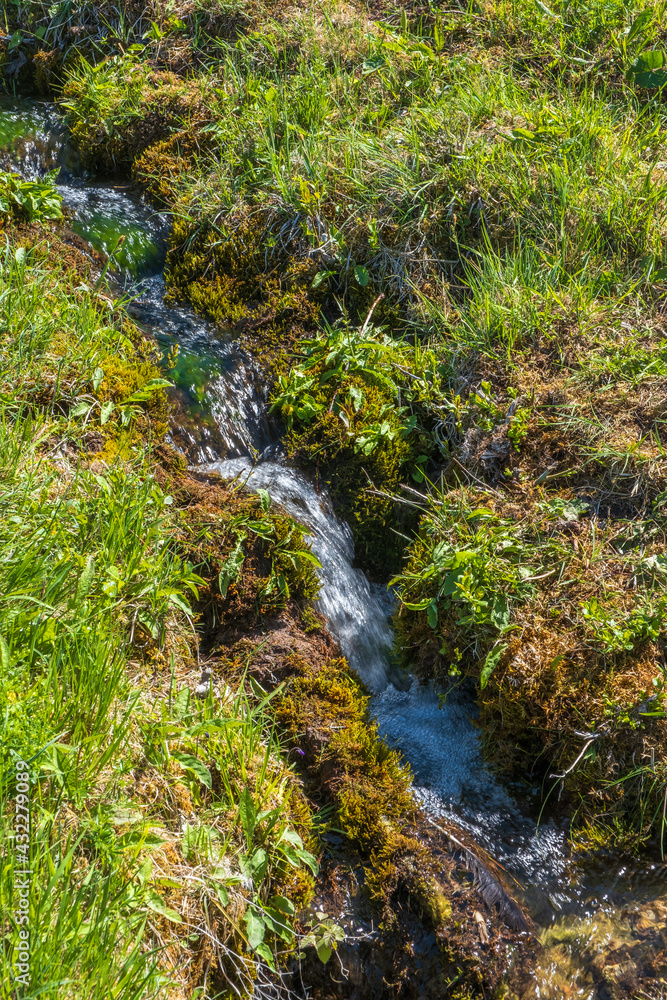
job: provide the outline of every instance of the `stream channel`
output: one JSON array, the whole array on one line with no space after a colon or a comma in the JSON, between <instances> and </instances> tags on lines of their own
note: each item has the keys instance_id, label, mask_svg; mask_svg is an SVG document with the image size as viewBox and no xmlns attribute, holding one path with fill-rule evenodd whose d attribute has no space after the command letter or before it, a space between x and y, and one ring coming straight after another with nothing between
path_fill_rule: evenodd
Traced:
<instances>
[{"instance_id":1,"label":"stream channel","mask_svg":"<svg viewBox=\"0 0 667 1000\"><path fill-rule=\"evenodd\" d=\"M544 814L538 827L539 796L503 786L484 765L471 701L460 694L450 695L443 705L432 688L392 674L386 655L392 641L390 622L392 599L385 588L371 585L361 570L355 568L350 528L336 519L326 494L281 459L280 427L268 414L266 389L256 368L236 343L224 338L187 308L165 306L162 271L170 222L141 202L127 185L99 184L85 178L64 139L52 104L4 99L0 103L0 166L32 179L59 168L58 185L73 230L100 251L109 252L124 235L114 291L126 297L133 319L157 340L165 354L174 343L180 348L173 371L171 442L201 471L216 471L226 478L241 476L251 488L265 488L285 510L309 529L313 550L322 563L320 608L341 648L372 694L371 710L385 739L409 760L415 779L415 792L428 816L448 818L464 829L513 875L520 887L517 895L535 922L537 938L543 946L526 998L599 1000L630 995L653 1000L667 997L667 992L616 992L613 982L642 977L645 962L659 951L667 910L666 867L656 861L630 866L612 858L585 865L571 858L564 825Z\"/></svg>"}]
</instances>

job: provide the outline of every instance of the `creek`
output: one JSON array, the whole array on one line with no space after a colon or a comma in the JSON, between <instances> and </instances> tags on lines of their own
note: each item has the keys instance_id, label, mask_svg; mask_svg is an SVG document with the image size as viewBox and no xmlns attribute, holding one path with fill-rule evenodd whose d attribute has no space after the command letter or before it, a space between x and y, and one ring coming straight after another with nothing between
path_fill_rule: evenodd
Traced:
<instances>
[{"instance_id":1,"label":"creek","mask_svg":"<svg viewBox=\"0 0 667 1000\"><path fill-rule=\"evenodd\" d=\"M343 652L371 692L371 711L384 738L409 761L415 780L415 792L428 816L453 820L509 871L519 885L517 895L536 923L536 934L543 947L526 998L601 1000L614 994L616 980L641 977L644 960L658 944L659 932L667 914L665 867L656 863L629 867L612 857L586 866L570 855L565 827L546 810L538 826L539 794L528 786L506 787L490 771L482 757L473 701L459 690L442 701L435 690L399 673L390 666L392 595L383 587L373 586L355 564L351 531L337 519L326 494L283 460L280 447L280 426L268 415L267 394L259 371L238 344L220 335L189 309L166 304L162 273L169 221L142 203L126 185L100 184L86 179L66 143L50 105L4 100L0 105L0 161L4 169L14 169L31 179L58 168L58 185L71 228L101 252L110 252L124 235L113 291L126 299L131 316L167 351L176 343L180 350L173 370L171 442L199 469L245 480L251 488L264 488L287 512L309 529L313 550L322 564L319 606Z\"/></svg>"}]
</instances>

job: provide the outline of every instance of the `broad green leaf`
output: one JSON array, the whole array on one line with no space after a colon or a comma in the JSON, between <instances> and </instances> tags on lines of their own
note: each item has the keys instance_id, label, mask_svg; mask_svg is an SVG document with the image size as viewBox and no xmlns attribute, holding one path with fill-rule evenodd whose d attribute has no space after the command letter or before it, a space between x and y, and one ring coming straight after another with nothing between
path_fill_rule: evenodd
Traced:
<instances>
[{"instance_id":1,"label":"broad green leaf","mask_svg":"<svg viewBox=\"0 0 667 1000\"><path fill-rule=\"evenodd\" d=\"M361 265L355 265L354 270L355 277L357 282L361 287L365 287L369 284L370 278L369 273L365 267Z\"/></svg>"},{"instance_id":2,"label":"broad green leaf","mask_svg":"<svg viewBox=\"0 0 667 1000\"><path fill-rule=\"evenodd\" d=\"M150 891L147 895L146 900L146 905L152 910L162 915L174 923L182 923L182 917L178 912L168 907L160 895L154 891Z\"/></svg>"},{"instance_id":3,"label":"broad green leaf","mask_svg":"<svg viewBox=\"0 0 667 1000\"><path fill-rule=\"evenodd\" d=\"M260 943L255 950L258 955L263 958L271 970L275 972L275 961L273 953L266 943Z\"/></svg>"},{"instance_id":4,"label":"broad green leaf","mask_svg":"<svg viewBox=\"0 0 667 1000\"><path fill-rule=\"evenodd\" d=\"M490 615L494 626L500 630L506 629L510 621L510 612L508 602L504 595L500 594L496 594L492 603Z\"/></svg>"},{"instance_id":5,"label":"broad green leaf","mask_svg":"<svg viewBox=\"0 0 667 1000\"><path fill-rule=\"evenodd\" d=\"M184 717L188 710L190 698L190 691L188 687L182 687L179 691L174 701L174 716L179 719Z\"/></svg>"},{"instance_id":6,"label":"broad green leaf","mask_svg":"<svg viewBox=\"0 0 667 1000\"><path fill-rule=\"evenodd\" d=\"M326 964L332 955L332 948L330 943L325 940L318 940L315 946L318 957L323 964Z\"/></svg>"},{"instance_id":7,"label":"broad green leaf","mask_svg":"<svg viewBox=\"0 0 667 1000\"><path fill-rule=\"evenodd\" d=\"M250 686L252 690L254 695L259 699L263 699L267 693L255 679L255 678L251 676L247 679L249 679Z\"/></svg>"},{"instance_id":8,"label":"broad green leaf","mask_svg":"<svg viewBox=\"0 0 667 1000\"><path fill-rule=\"evenodd\" d=\"M380 52L364 60L362 72L364 76L368 75L377 71L386 65L386 59Z\"/></svg>"},{"instance_id":9,"label":"broad green leaf","mask_svg":"<svg viewBox=\"0 0 667 1000\"><path fill-rule=\"evenodd\" d=\"M503 654L507 648L507 644L503 643L495 647L488 653L483 666L480 677L480 687L484 689Z\"/></svg>"},{"instance_id":10,"label":"broad green leaf","mask_svg":"<svg viewBox=\"0 0 667 1000\"><path fill-rule=\"evenodd\" d=\"M667 64L667 54L661 50L644 50L634 61L632 66L640 71L655 70L664 68Z\"/></svg>"},{"instance_id":11,"label":"broad green leaf","mask_svg":"<svg viewBox=\"0 0 667 1000\"><path fill-rule=\"evenodd\" d=\"M282 841L286 841L294 845L299 848L303 847L302 839L298 833L292 829L288 828L283 832L281 839Z\"/></svg>"},{"instance_id":12,"label":"broad green leaf","mask_svg":"<svg viewBox=\"0 0 667 1000\"><path fill-rule=\"evenodd\" d=\"M83 400L78 403L74 406L70 412L70 416L75 417L83 416L85 414L89 411L91 405L90 401Z\"/></svg>"},{"instance_id":13,"label":"broad green leaf","mask_svg":"<svg viewBox=\"0 0 667 1000\"><path fill-rule=\"evenodd\" d=\"M251 906L246 913L245 920L248 942L252 949L256 950L263 942L266 929L266 925L262 916Z\"/></svg>"},{"instance_id":14,"label":"broad green leaf","mask_svg":"<svg viewBox=\"0 0 667 1000\"><path fill-rule=\"evenodd\" d=\"M177 760L185 770L192 772L207 788L211 789L212 783L210 770L195 756L179 752L172 752L173 758Z\"/></svg>"},{"instance_id":15,"label":"broad green leaf","mask_svg":"<svg viewBox=\"0 0 667 1000\"><path fill-rule=\"evenodd\" d=\"M296 848L295 852L298 857L311 871L314 876L317 876L319 872L319 865L314 855L305 849Z\"/></svg>"},{"instance_id":16,"label":"broad green leaf","mask_svg":"<svg viewBox=\"0 0 667 1000\"><path fill-rule=\"evenodd\" d=\"M264 878L268 865L268 856L266 851L262 848L258 848L251 857L249 863L252 874L254 880L259 882Z\"/></svg>"},{"instance_id":17,"label":"broad green leaf","mask_svg":"<svg viewBox=\"0 0 667 1000\"><path fill-rule=\"evenodd\" d=\"M136 877L141 887L143 889L153 873L153 862L151 857L147 857L136 872Z\"/></svg>"},{"instance_id":18,"label":"broad green leaf","mask_svg":"<svg viewBox=\"0 0 667 1000\"><path fill-rule=\"evenodd\" d=\"M100 422L103 426L107 422L110 416L114 409L114 403L109 400L104 403L101 408L100 417Z\"/></svg>"},{"instance_id":19,"label":"broad green leaf","mask_svg":"<svg viewBox=\"0 0 667 1000\"><path fill-rule=\"evenodd\" d=\"M163 378L157 377L159 378L154 378L147 381L142 388L142 392L148 390L155 391L162 388L169 388L173 387L173 383Z\"/></svg>"},{"instance_id":20,"label":"broad green leaf","mask_svg":"<svg viewBox=\"0 0 667 1000\"><path fill-rule=\"evenodd\" d=\"M288 916L293 916L295 912L295 906L287 897L280 895L273 895L269 901L269 903L272 907L280 912L285 914Z\"/></svg>"},{"instance_id":21,"label":"broad green leaf","mask_svg":"<svg viewBox=\"0 0 667 1000\"><path fill-rule=\"evenodd\" d=\"M157 847L165 843L164 839L159 837L144 830L132 830L120 837L118 843L123 849L127 849L138 846L145 847Z\"/></svg>"},{"instance_id":22,"label":"broad green leaf","mask_svg":"<svg viewBox=\"0 0 667 1000\"><path fill-rule=\"evenodd\" d=\"M334 274L334 272L329 270L325 270L317 273L314 278L311 287L316 290L325 280Z\"/></svg>"},{"instance_id":23,"label":"broad green leaf","mask_svg":"<svg viewBox=\"0 0 667 1000\"><path fill-rule=\"evenodd\" d=\"M361 389L354 385L349 388L348 394L353 406L355 412L358 412L362 405L364 400L364 395Z\"/></svg>"},{"instance_id":24,"label":"broad green leaf","mask_svg":"<svg viewBox=\"0 0 667 1000\"><path fill-rule=\"evenodd\" d=\"M639 86L646 89L660 89L667 84L667 53L661 50L644 50L632 63L627 75Z\"/></svg>"}]
</instances>

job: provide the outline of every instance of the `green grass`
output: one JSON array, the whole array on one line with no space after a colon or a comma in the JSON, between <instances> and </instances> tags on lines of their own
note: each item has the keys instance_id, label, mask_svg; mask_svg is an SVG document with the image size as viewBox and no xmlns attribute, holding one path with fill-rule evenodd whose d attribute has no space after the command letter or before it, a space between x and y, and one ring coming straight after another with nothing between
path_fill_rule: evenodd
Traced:
<instances>
[{"instance_id":1,"label":"green grass","mask_svg":"<svg viewBox=\"0 0 667 1000\"><path fill-rule=\"evenodd\" d=\"M652 686L665 641L664 607L659 595L667 477L662 396L666 250L667 126L659 53L667 49L664 4L610 0L540 4L518 0L443 11L435 7L416 19L394 6L374 21L363 5L344 10L333 2L303 13L242 3L227 11L236 28L207 37L198 10L184 14L187 31L163 18L147 38L127 34L140 47L108 62L72 63L64 90L64 106L76 137L103 165L115 149L141 180L167 200L176 222L166 275L173 291L240 337L271 371L274 406L285 418L290 452L330 486L339 511L352 525L360 561L385 578L405 552L399 632L442 679L468 671L479 683L489 740L498 762L518 767L511 740L540 756L516 685L529 671L555 763L566 769L579 754L575 731L599 725L620 736L610 758L625 775L645 734L667 753L663 721L638 712ZM149 78L147 59L160 68L180 53L185 33L194 71L175 80ZM138 135L135 121L178 91L161 134ZM614 548L629 524L651 541L637 557ZM582 794L611 775L589 764L577 772ZM391 500L404 481L428 496L401 495L408 505ZM628 794L619 812L636 815L636 800ZM640 838L651 830L640 804ZM360 332L374 302L372 325Z\"/></svg>"},{"instance_id":2,"label":"green grass","mask_svg":"<svg viewBox=\"0 0 667 1000\"><path fill-rule=\"evenodd\" d=\"M17 761L30 789L31 831L27 857L8 849L0 882L0 903L3 913L2 982L11 989L18 928L8 916L19 906L13 870L28 860L32 868L29 916L31 951L29 996L147 998L177 987L194 988L206 935L213 935L234 988L249 988L256 962L273 967L278 955L295 947L294 905L280 893L293 872L318 868L299 835L308 816L274 733L266 697L257 686L192 698L187 673L199 674L191 605L203 582L184 557L184 525L172 499L158 483L145 444L154 415L154 373L126 316L63 270L40 263L39 253L7 248L1 260L0 425L0 661L0 753L3 844L12 845ZM126 365L134 371L132 414L126 423L112 414L101 424L105 379ZM302 556L284 517L273 548L276 586ZM109 434L102 461L86 455L86 434ZM190 956L181 971L178 955Z\"/></svg>"},{"instance_id":3,"label":"green grass","mask_svg":"<svg viewBox=\"0 0 667 1000\"><path fill-rule=\"evenodd\" d=\"M583 823L625 822L644 842L661 823L655 782L646 795L633 762L648 740L661 761L667 753L661 670L667 638L662 588L667 480L664 395L667 206L666 5L652 0L511 0L444 10L435 5L414 16L400 5L343 7L333 0L304 11L261 2L151 6L137 19L130 8L82 3L57 13L40 4L7 12L9 28L40 29L45 51L61 42L71 20L91 28L59 70L53 88L89 167L130 174L172 212L174 231L166 269L171 296L188 301L242 341L266 369L291 453L331 488L339 512L351 522L361 563L385 579L398 565L402 600L398 626L405 660L431 664L427 672L446 682L466 672L477 684L489 753L500 767L523 771L526 764L565 771L579 756L580 732L595 729L607 740L574 771L569 783ZM60 419L109 427L109 450L131 457L135 433L147 431L147 407L160 419L160 388L96 358L97 337L123 345L118 326L102 321L83 290L72 309L95 312L96 337L75 338L74 359L50 335L27 371L18 363L50 328L51 300L37 333L28 325L7 363L6 397L34 400ZM658 697L654 714L641 710L652 693Z\"/></svg>"}]
</instances>

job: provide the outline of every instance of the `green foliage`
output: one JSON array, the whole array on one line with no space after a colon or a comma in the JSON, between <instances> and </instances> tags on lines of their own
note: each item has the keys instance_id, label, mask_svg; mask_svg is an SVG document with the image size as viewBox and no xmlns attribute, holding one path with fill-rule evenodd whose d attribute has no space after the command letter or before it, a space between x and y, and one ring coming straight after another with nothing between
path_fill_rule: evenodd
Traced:
<instances>
[{"instance_id":1,"label":"green foliage","mask_svg":"<svg viewBox=\"0 0 667 1000\"><path fill-rule=\"evenodd\" d=\"M647 600L627 614L621 616L606 609L594 596L582 607L583 615L591 629L595 639L605 653L633 650L637 644L645 640L657 639L664 630L667 599L660 598L652 602Z\"/></svg>"},{"instance_id":2,"label":"green foliage","mask_svg":"<svg viewBox=\"0 0 667 1000\"><path fill-rule=\"evenodd\" d=\"M339 943L344 940L345 935L343 929L337 925L321 911L317 911L316 915L318 922L301 941L301 947L313 946L320 960L326 964Z\"/></svg>"},{"instance_id":3,"label":"green foliage","mask_svg":"<svg viewBox=\"0 0 667 1000\"><path fill-rule=\"evenodd\" d=\"M136 906L136 898L143 892L119 870L105 871L103 865L95 861L86 866L85 878L80 871L81 837L61 840L55 818L47 812L34 825L31 840L30 862L32 887L29 926L40 930L31 934L30 983L22 983L25 990L41 988L44 995L52 997L66 996L65 989L74 989L83 1000L100 1000L119 988L128 1000L144 1000L162 993L164 977L157 968L156 956L142 952L140 944L144 933L148 915ZM0 900L5 913L18 912L19 895L18 884L25 879L13 869L21 867L10 856L10 863L4 865L0 882ZM6 928L0 962L4 983L14 982L18 973L13 963L13 936ZM2 833L9 839L14 832L7 818L7 799L2 799Z\"/></svg>"},{"instance_id":4,"label":"green foliage","mask_svg":"<svg viewBox=\"0 0 667 1000\"><path fill-rule=\"evenodd\" d=\"M121 155L124 144L124 130L128 129L132 121L141 118L140 102L149 67L138 59L137 53L129 52L102 61L95 65L82 58L75 62L68 74L61 101L73 139L79 144L84 162L93 165L95 155L102 154L104 166L112 164L117 154Z\"/></svg>"},{"instance_id":5,"label":"green foliage","mask_svg":"<svg viewBox=\"0 0 667 1000\"><path fill-rule=\"evenodd\" d=\"M540 573L544 550L519 534L513 522L499 517L489 508L470 508L463 498L452 501L437 493L430 499L430 510L421 523L419 540L413 544L413 554L405 570L392 581L402 604L408 611L426 611L429 627L436 631L441 616L446 619L452 617L465 634L483 645L510 629L512 604L526 601L536 593L532 578ZM484 687L497 660L487 658L483 674Z\"/></svg>"},{"instance_id":6,"label":"green foliage","mask_svg":"<svg viewBox=\"0 0 667 1000\"><path fill-rule=\"evenodd\" d=\"M389 500L368 496L368 480L381 491L394 491L403 476L422 482L431 462L449 454L448 432L442 417L449 421L459 405L448 388L448 369L433 352L388 335L368 322L359 328L346 319L333 326L326 323L318 337L300 342L301 358L290 367L289 375L280 376L271 407L280 411L291 431L291 449L310 464L323 467L340 513L353 524L358 551L373 567L396 565L386 543L386 534L397 522Z\"/></svg>"},{"instance_id":7,"label":"green foliage","mask_svg":"<svg viewBox=\"0 0 667 1000\"><path fill-rule=\"evenodd\" d=\"M87 285L79 285L76 297L68 293L68 273L41 264L39 251L27 252L22 246L13 250L7 247L0 257L0 313L3 323L0 339L0 390L5 400L27 404L42 413L63 417L62 431L69 429L74 435L95 423L116 434L124 428L145 429L151 419L159 429L165 415L165 389L171 385L150 358L153 349L150 341L142 341L137 330L125 321L123 314L110 312Z\"/></svg>"},{"instance_id":8,"label":"green foliage","mask_svg":"<svg viewBox=\"0 0 667 1000\"><path fill-rule=\"evenodd\" d=\"M475 650L474 662L480 665L480 686L484 690L507 645L499 640L514 630L517 609L538 597L541 580L549 581L551 607L556 607L560 595L552 577L557 574L565 593L572 580L566 569L576 558L576 554L552 528L553 523L574 525L589 506L583 501L554 496L539 505L548 522L517 521L500 516L488 507L472 507L465 492L432 491L417 537L409 546L407 567L393 580L404 613L425 617L429 629L442 643L441 653L450 659L450 674L457 676L461 650ZM611 604L596 596L581 604L579 624L585 631L588 641L604 655L634 650L642 643L665 635L665 603L659 592L667 567L660 550L661 529L645 525L642 534L644 544L657 543L651 554L638 560L629 542L629 555L620 557L617 573L644 580L644 587L630 609L615 591ZM604 541L597 544L593 527L593 547L586 563L608 557ZM620 551L625 549L619 532L615 543Z\"/></svg>"},{"instance_id":9,"label":"green foliage","mask_svg":"<svg viewBox=\"0 0 667 1000\"><path fill-rule=\"evenodd\" d=\"M636 57L631 64L628 75L639 87L654 90L660 90L667 85L667 55L662 50L646 50Z\"/></svg>"},{"instance_id":10,"label":"green foliage","mask_svg":"<svg viewBox=\"0 0 667 1000\"><path fill-rule=\"evenodd\" d=\"M393 441L398 434L405 438L416 429L418 417L408 406L396 405L401 397L401 388L406 402L419 401L429 396L429 379L438 383L438 371L428 368L429 357L420 358L422 365L415 364L415 351L392 339L371 325L358 329L345 321L332 327L326 324L321 336L301 342L300 347L305 356L304 360L291 368L289 376L281 376L271 408L280 410L290 430L296 421L307 426L326 411L339 418L344 428L344 434L353 444L355 450L367 456L385 440ZM387 400L378 412L381 420L366 424L364 420L366 396L369 387L374 387ZM411 365L419 371L405 384L404 365Z\"/></svg>"},{"instance_id":11,"label":"green foliage","mask_svg":"<svg viewBox=\"0 0 667 1000\"><path fill-rule=\"evenodd\" d=\"M188 912L203 921L223 921L234 941L233 979L247 989L255 960L274 966L279 939L282 953L297 947L293 904L277 891L294 871L308 884L318 861L303 839L308 837L308 809L291 799L297 794L267 707L272 697L256 685L192 700L189 687L174 688L175 661L189 669L193 605L204 581L183 557L181 520L172 497L158 482L139 437L122 462L92 465L86 460L85 440L95 412L111 423L115 406L136 408L135 421L143 419L166 384L129 336L127 315L100 305L86 286L68 290L65 275L37 263L36 252L6 251L0 277L4 323L0 354L0 667L0 826L9 840L15 793L15 761L25 761L32 811L30 922L41 933L32 935L30 990L97 1000L114 993L140 1000L163 993L171 978L158 968L156 921L163 939L186 923L174 886L189 892ZM315 562L294 522L271 511L264 495L255 514L235 523L236 537L251 533L271 557L270 583L285 596L312 583ZM2 979L11 982L17 928L12 922L3 929ZM11 858L0 878L0 903L5 914L17 910ZM172 681L159 698L142 680L142 669L161 685L165 646L170 647ZM137 774L160 783L160 800L151 799L149 817ZM172 823L172 795L183 806L188 824ZM182 878L182 866L197 867L194 892ZM164 851L159 865L152 862L153 851ZM179 882L164 867L179 867Z\"/></svg>"},{"instance_id":12,"label":"green foliage","mask_svg":"<svg viewBox=\"0 0 667 1000\"><path fill-rule=\"evenodd\" d=\"M0 213L29 221L50 220L62 218L62 197L58 192L55 185L57 170L36 181L26 180L18 174L0 172Z\"/></svg>"},{"instance_id":13,"label":"green foliage","mask_svg":"<svg viewBox=\"0 0 667 1000\"><path fill-rule=\"evenodd\" d=\"M316 571L320 564L305 539L305 530L293 520L272 509L269 494L264 490L258 490L257 501L244 499L238 486L236 500L229 504L229 516L224 519L224 557L214 565L221 597L225 600L231 587L242 584L248 555L258 548L269 564L269 574L260 573L253 585L257 609L262 613L273 612L285 606L290 597L311 599L317 597L320 583ZM210 532L209 522L193 526L195 538L205 538ZM248 573L249 582L258 573L255 565Z\"/></svg>"}]
</instances>

